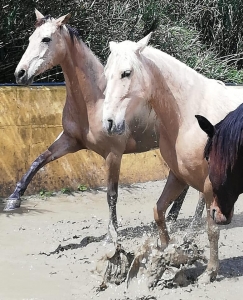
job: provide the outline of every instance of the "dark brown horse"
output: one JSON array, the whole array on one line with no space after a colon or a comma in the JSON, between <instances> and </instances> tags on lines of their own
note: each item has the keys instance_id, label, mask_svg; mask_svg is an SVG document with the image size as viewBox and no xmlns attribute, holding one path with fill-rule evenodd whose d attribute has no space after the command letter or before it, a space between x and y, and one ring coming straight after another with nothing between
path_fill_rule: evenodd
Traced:
<instances>
[{"instance_id":1,"label":"dark brown horse","mask_svg":"<svg viewBox=\"0 0 243 300\"><path fill-rule=\"evenodd\" d=\"M239 195L243 192L243 110L243 103L238 108L231 112L220 122L214 126L204 117L196 114L196 117L200 126L208 135L208 140L205 148L204 155L208 162L209 168L209 178L212 184L213 192L213 201L210 210L211 217L218 224L226 224L230 223L233 215L234 205L237 200Z\"/></svg>"},{"instance_id":2,"label":"dark brown horse","mask_svg":"<svg viewBox=\"0 0 243 300\"><path fill-rule=\"evenodd\" d=\"M109 207L110 219L109 224L117 228L116 204L118 195L118 184L121 160L123 153L143 152L158 147L158 135L155 114L149 108L141 115L137 113L129 125L129 130L126 136L114 136L110 137L103 131L102 120L102 113L104 97L105 79L103 75L104 70L103 66L98 59L92 52L79 38L76 30L66 24L71 15L66 15L57 19L48 16L44 16L36 10L37 23L35 31L30 37L28 47L17 67L15 74L17 83L27 85L31 84L35 76L56 65L60 64L64 74L66 85L66 101L63 112L63 131L50 147L39 156L32 164L30 168L17 184L15 189L8 199L5 211L14 209L20 206L21 198L33 177L44 165L65 155L84 149L90 149L101 155L106 160L107 172L107 198ZM187 186L169 217L176 219L188 187Z\"/></svg>"}]
</instances>

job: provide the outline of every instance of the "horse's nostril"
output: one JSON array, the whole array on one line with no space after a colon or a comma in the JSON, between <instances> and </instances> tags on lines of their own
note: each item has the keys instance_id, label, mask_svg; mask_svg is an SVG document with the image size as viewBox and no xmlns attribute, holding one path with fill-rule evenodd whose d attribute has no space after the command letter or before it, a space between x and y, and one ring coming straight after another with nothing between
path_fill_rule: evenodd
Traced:
<instances>
[{"instance_id":1,"label":"horse's nostril","mask_svg":"<svg viewBox=\"0 0 243 300\"><path fill-rule=\"evenodd\" d=\"M19 79L25 75L25 71L26 70L22 69L18 72L17 76Z\"/></svg>"},{"instance_id":2,"label":"horse's nostril","mask_svg":"<svg viewBox=\"0 0 243 300\"><path fill-rule=\"evenodd\" d=\"M212 209L212 219L215 220L216 209Z\"/></svg>"},{"instance_id":3,"label":"horse's nostril","mask_svg":"<svg viewBox=\"0 0 243 300\"><path fill-rule=\"evenodd\" d=\"M108 119L108 131L111 132L113 125L113 120L112 119Z\"/></svg>"}]
</instances>

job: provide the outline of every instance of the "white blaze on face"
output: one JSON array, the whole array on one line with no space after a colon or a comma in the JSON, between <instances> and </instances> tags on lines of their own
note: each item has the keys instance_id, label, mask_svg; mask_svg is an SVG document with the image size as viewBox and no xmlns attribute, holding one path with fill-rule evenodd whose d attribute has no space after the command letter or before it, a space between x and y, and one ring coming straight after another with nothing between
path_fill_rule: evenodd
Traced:
<instances>
[{"instance_id":1,"label":"white blaze on face","mask_svg":"<svg viewBox=\"0 0 243 300\"><path fill-rule=\"evenodd\" d=\"M103 113L103 118L104 122L107 120L111 119L117 124L121 124L125 119L126 113L130 100L129 92L131 83L132 67L131 63L126 53L125 49L120 49L122 54L121 56L117 51L112 52L108 60L107 65L105 69L105 75L107 80L107 84L105 92L105 99ZM129 74L129 71L131 75L126 76L123 74Z\"/></svg>"},{"instance_id":2,"label":"white blaze on face","mask_svg":"<svg viewBox=\"0 0 243 300\"><path fill-rule=\"evenodd\" d=\"M105 70L105 74L107 82L105 93L105 99L103 113L103 121L106 128L107 121L112 120L116 126L121 125L125 120L127 124L136 116L143 116L143 111L147 116L146 93L149 93L148 84L147 85L148 80L145 80L146 73L143 65L142 65L140 52L146 47L149 37L144 38L138 43L127 41L117 43L111 42L110 45L111 52Z\"/></svg>"},{"instance_id":3,"label":"white blaze on face","mask_svg":"<svg viewBox=\"0 0 243 300\"><path fill-rule=\"evenodd\" d=\"M36 29L29 39L29 44L25 52L16 69L16 74L21 70L25 70L28 79L33 77L58 64L60 59L61 59L60 55L64 56L63 51L64 53L64 46L61 40L61 35L59 31L60 30L56 25L54 21L48 21Z\"/></svg>"},{"instance_id":4,"label":"white blaze on face","mask_svg":"<svg viewBox=\"0 0 243 300\"><path fill-rule=\"evenodd\" d=\"M53 65L53 57L50 55L51 51L50 52L51 44L52 40L48 43L44 42L41 41L45 38L52 38L52 32L53 26L51 26L48 23L44 24L36 30L36 36L32 36L33 44L31 44L31 40L29 45L33 45L33 50L31 53L37 52L33 59L31 61L28 72L30 76L37 75L37 73L41 73L43 68L50 67L48 66ZM48 56L49 53L49 58Z\"/></svg>"}]
</instances>

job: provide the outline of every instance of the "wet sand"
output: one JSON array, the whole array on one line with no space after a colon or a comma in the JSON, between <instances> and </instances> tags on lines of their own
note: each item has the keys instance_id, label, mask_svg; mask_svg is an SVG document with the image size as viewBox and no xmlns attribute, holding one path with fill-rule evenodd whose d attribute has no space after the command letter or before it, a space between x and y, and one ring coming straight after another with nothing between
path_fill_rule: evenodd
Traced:
<instances>
[{"instance_id":1,"label":"wet sand","mask_svg":"<svg viewBox=\"0 0 243 300\"><path fill-rule=\"evenodd\" d=\"M0 237L0 263L1 267L0 280L0 300L50 300L123 299L213 299L242 299L243 287L243 236L242 232L243 218L243 207L242 196L237 202L235 208L235 214L231 225L221 227L219 246L220 270L216 281L208 285L192 284L185 287L171 289L167 288L162 290L158 287L144 295L141 290L126 290L125 284L118 286L111 285L104 291L97 290L100 284L100 279L94 271L98 260L104 251L103 245L108 223L108 209L105 189L82 192L74 192L71 196L58 193L53 197L45 198L38 195L25 197L21 208L11 213L2 212L3 204L1 204L0 221L1 226ZM153 207L162 191L165 181L161 182L157 181L120 187L117 209L119 223L118 238L124 248L128 250L136 250L148 236L156 236L156 227L153 221ZM198 192L190 189L182 208L177 224L172 227L172 234L174 238L185 234L189 223L194 213L198 198ZM199 246L205 249L205 253L208 258L208 242L206 232L205 213L198 231L196 241ZM200 273L205 266L201 266Z\"/></svg>"}]
</instances>

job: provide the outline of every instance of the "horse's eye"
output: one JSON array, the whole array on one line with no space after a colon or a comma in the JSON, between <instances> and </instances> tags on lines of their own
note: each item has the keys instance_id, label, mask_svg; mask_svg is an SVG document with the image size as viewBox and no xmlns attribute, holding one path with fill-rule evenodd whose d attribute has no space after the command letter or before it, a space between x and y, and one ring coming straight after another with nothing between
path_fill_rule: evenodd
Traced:
<instances>
[{"instance_id":1,"label":"horse's eye","mask_svg":"<svg viewBox=\"0 0 243 300\"><path fill-rule=\"evenodd\" d=\"M123 79L125 77L129 77L131 73L131 70L128 70L124 71L121 75L121 79Z\"/></svg>"},{"instance_id":2,"label":"horse's eye","mask_svg":"<svg viewBox=\"0 0 243 300\"><path fill-rule=\"evenodd\" d=\"M49 43L51 40L52 39L48 37L44 37L42 40L43 43Z\"/></svg>"}]
</instances>

